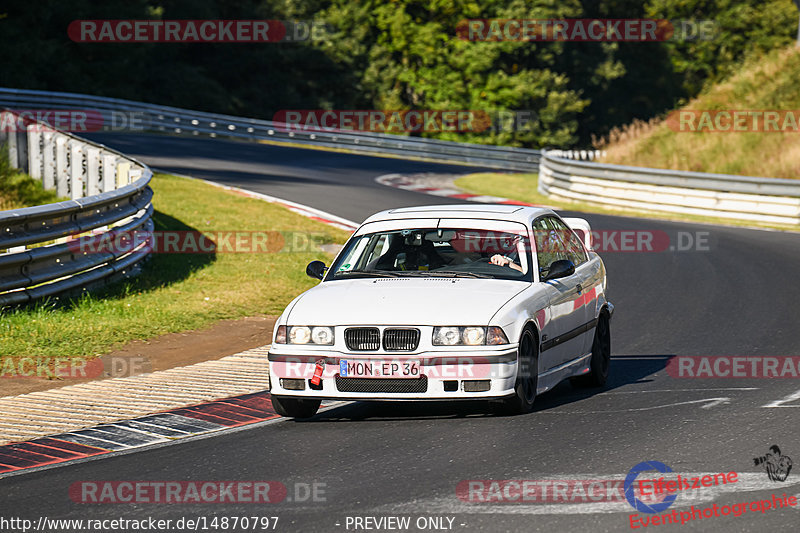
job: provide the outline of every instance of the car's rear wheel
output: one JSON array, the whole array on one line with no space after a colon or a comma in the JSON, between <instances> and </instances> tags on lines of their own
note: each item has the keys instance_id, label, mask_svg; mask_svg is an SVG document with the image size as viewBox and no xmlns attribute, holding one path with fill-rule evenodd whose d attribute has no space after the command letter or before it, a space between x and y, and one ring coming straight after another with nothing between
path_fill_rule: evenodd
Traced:
<instances>
[{"instance_id":1,"label":"car's rear wheel","mask_svg":"<svg viewBox=\"0 0 800 533\"><path fill-rule=\"evenodd\" d=\"M505 414L524 414L531 411L535 400L538 382L538 348L533 330L529 326L523 332L519 342L518 355L518 368L514 395L504 398L501 404L501 412Z\"/></svg>"},{"instance_id":2,"label":"car's rear wheel","mask_svg":"<svg viewBox=\"0 0 800 533\"><path fill-rule=\"evenodd\" d=\"M584 375L571 378L571 382L574 386L583 387L598 387L603 386L606 382L609 374L611 353L611 339L609 321L608 315L605 312L600 314L595 330L590 365L590 372Z\"/></svg>"},{"instance_id":3,"label":"car's rear wheel","mask_svg":"<svg viewBox=\"0 0 800 533\"><path fill-rule=\"evenodd\" d=\"M271 401L274 408L277 413L282 416L296 418L300 419L313 417L317 412L321 403L319 399L313 399L295 398L283 396L271 396Z\"/></svg>"}]
</instances>

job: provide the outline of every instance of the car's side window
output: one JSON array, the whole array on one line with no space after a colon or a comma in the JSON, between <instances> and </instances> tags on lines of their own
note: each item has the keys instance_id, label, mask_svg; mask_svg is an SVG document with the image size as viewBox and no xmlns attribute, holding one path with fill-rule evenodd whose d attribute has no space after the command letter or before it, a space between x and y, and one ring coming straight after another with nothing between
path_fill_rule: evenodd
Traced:
<instances>
[{"instance_id":1,"label":"car's side window","mask_svg":"<svg viewBox=\"0 0 800 533\"><path fill-rule=\"evenodd\" d=\"M566 250L566 258L573 262L576 267L586 262L588 258L584 248L578 236L571 229L558 219L553 217L548 217L548 222L554 227L561 238Z\"/></svg>"},{"instance_id":2,"label":"car's side window","mask_svg":"<svg viewBox=\"0 0 800 533\"><path fill-rule=\"evenodd\" d=\"M555 260L567 259L565 246L559 235L559 233L553 225L549 223L549 218L540 218L534 222L533 229L537 255L538 265L540 269L547 269Z\"/></svg>"}]
</instances>

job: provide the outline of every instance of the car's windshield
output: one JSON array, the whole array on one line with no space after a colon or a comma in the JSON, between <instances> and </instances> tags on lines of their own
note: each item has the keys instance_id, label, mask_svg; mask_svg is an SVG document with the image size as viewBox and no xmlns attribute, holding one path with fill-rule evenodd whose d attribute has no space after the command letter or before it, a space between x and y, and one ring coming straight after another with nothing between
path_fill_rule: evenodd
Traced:
<instances>
[{"instance_id":1,"label":"car's windshield","mask_svg":"<svg viewBox=\"0 0 800 533\"><path fill-rule=\"evenodd\" d=\"M523 232L457 228L408 228L359 235L351 239L333 265L326 279L341 279L361 277L417 277L438 276L518 280L531 281L531 260L527 237Z\"/></svg>"}]
</instances>

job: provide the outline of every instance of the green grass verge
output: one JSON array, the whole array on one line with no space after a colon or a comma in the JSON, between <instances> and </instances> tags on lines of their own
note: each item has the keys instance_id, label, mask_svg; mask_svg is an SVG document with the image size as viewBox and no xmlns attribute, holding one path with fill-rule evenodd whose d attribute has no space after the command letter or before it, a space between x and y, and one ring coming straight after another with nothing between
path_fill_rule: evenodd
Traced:
<instances>
[{"instance_id":1,"label":"green grass verge","mask_svg":"<svg viewBox=\"0 0 800 533\"><path fill-rule=\"evenodd\" d=\"M687 221L731 226L754 227L792 231L800 231L797 226L763 223L759 223L752 221L738 221L734 219L665 213L650 211L640 211L631 209L604 207L583 202L575 202L554 199L543 195L538 192L538 173L477 173L461 177L455 180L455 185L464 190L475 194L495 196L531 203L551 206L560 210L564 210L620 216L642 217L677 221Z\"/></svg>"},{"instance_id":2,"label":"green grass verge","mask_svg":"<svg viewBox=\"0 0 800 533\"><path fill-rule=\"evenodd\" d=\"M789 123L784 131L752 131L751 122L746 120L739 131L714 131L706 125L701 132L685 131L691 128L684 125L683 132L676 117L674 122L654 121L649 124L637 123L611 132L605 162L626 165L716 173L783 178L800 178L800 134L795 123ZM775 50L764 56L751 59L727 80L711 87L681 109L688 111L736 110L748 111L792 110L795 115L800 106L800 49L792 45L786 48ZM689 122L696 127L701 123L698 112L696 120ZM777 124L783 128L783 118ZM763 126L763 118L758 123Z\"/></svg>"},{"instance_id":3,"label":"green grass verge","mask_svg":"<svg viewBox=\"0 0 800 533\"><path fill-rule=\"evenodd\" d=\"M55 191L45 191L41 183L16 169L12 168L6 156L0 156L0 211L51 203L63 200L56 195ZM0 153L6 153L4 146L0 146Z\"/></svg>"},{"instance_id":4,"label":"green grass verge","mask_svg":"<svg viewBox=\"0 0 800 533\"><path fill-rule=\"evenodd\" d=\"M111 286L103 292L88 294L73 300L40 303L31 307L6 310L0 317L0 356L21 356L92 357L106 353L124 343L136 339L147 339L163 334L201 328L219 320L258 315L277 315L298 294L317 283L305 275L305 264L315 259L330 260L330 255L320 252L281 252L275 253L161 254L153 254L138 277ZM346 232L306 218L277 205L235 194L196 180L157 173L153 180L156 230L243 231L270 230L314 233L318 242L343 243L348 236Z\"/></svg>"}]
</instances>

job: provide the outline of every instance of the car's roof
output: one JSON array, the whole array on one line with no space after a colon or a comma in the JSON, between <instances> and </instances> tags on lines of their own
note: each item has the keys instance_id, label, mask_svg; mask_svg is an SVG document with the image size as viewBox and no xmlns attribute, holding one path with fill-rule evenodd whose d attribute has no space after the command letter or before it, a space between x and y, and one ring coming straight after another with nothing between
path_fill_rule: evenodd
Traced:
<instances>
[{"instance_id":1,"label":"car's roof","mask_svg":"<svg viewBox=\"0 0 800 533\"><path fill-rule=\"evenodd\" d=\"M481 204L471 203L467 204L438 205L396 208L379 212L369 217L364 223L380 221L400 220L414 218L455 218L484 219L519 222L526 224L540 215L552 213L551 209L543 207L501 204Z\"/></svg>"}]
</instances>

